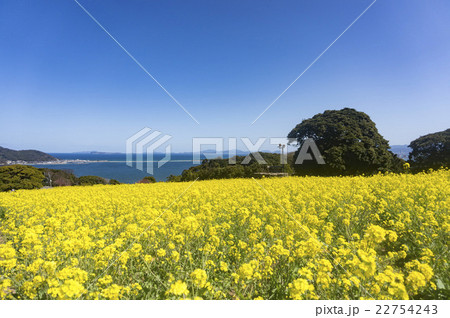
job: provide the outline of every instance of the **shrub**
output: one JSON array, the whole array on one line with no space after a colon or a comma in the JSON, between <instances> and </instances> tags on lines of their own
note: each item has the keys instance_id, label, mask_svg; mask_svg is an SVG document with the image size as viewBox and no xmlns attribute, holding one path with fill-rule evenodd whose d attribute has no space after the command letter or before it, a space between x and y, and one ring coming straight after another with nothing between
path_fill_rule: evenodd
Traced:
<instances>
[{"instance_id":1,"label":"shrub","mask_svg":"<svg viewBox=\"0 0 450 318\"><path fill-rule=\"evenodd\" d=\"M157 182L155 178L152 176L147 176L145 177L137 183L155 183Z\"/></svg>"},{"instance_id":2,"label":"shrub","mask_svg":"<svg viewBox=\"0 0 450 318\"><path fill-rule=\"evenodd\" d=\"M82 176L78 178L78 184L81 185L86 186L90 185L103 184L107 184L107 182L104 178L96 176Z\"/></svg>"}]
</instances>

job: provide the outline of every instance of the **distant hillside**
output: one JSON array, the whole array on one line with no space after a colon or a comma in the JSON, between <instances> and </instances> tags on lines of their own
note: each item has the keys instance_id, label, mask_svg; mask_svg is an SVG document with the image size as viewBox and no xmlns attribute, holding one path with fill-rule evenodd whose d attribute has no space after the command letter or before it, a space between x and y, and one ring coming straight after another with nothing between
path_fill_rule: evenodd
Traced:
<instances>
[{"instance_id":1,"label":"distant hillside","mask_svg":"<svg viewBox=\"0 0 450 318\"><path fill-rule=\"evenodd\" d=\"M397 155L400 158L406 160L408 160L408 156L411 151L411 148L408 147L408 145L392 145L390 151Z\"/></svg>"},{"instance_id":2,"label":"distant hillside","mask_svg":"<svg viewBox=\"0 0 450 318\"><path fill-rule=\"evenodd\" d=\"M35 162L39 162L54 161L58 160L58 159L50 155L40 151L34 150L22 150L18 151L0 147L0 164L5 163L8 161L14 161Z\"/></svg>"}]
</instances>

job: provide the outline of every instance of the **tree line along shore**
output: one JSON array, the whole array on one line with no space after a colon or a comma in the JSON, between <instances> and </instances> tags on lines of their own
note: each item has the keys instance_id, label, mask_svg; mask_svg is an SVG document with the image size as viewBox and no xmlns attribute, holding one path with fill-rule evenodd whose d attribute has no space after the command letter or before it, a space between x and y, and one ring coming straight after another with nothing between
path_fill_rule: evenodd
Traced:
<instances>
[{"instance_id":1,"label":"tree line along shore","mask_svg":"<svg viewBox=\"0 0 450 318\"><path fill-rule=\"evenodd\" d=\"M432 169L436 170L450 165L450 129L425 135L414 140L409 144L410 152L406 161L389 150L389 143L378 131L375 124L368 115L351 108L346 108L339 110L329 110L302 121L289 132L287 137L296 140L299 146L298 150L287 154L286 164L280 164L280 154L259 152L265 164L259 163L255 155L250 154L251 160L243 164L245 156L236 156L233 164L227 159L204 159L200 165L184 170L181 175L167 177L167 182L176 182L197 180L243 178L290 175L307 176L341 176L370 175L389 172L396 173L415 173ZM0 167L0 191L6 191L47 187L104 184L121 184L116 180L93 176L76 177L70 170L49 169L15 164ZM0 165L9 162L38 162L59 161L55 157L36 150L27 150L17 151L0 147ZM314 159L296 165L302 143L312 139L320 152L326 164L318 164ZM153 176L147 176L138 183L152 183L157 182Z\"/></svg>"}]
</instances>

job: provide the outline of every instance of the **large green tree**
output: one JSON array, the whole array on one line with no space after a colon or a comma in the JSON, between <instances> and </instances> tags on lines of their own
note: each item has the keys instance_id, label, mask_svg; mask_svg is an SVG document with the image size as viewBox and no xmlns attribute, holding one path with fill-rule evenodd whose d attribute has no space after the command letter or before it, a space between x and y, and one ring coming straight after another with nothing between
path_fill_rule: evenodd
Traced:
<instances>
[{"instance_id":1,"label":"large green tree","mask_svg":"<svg viewBox=\"0 0 450 318\"><path fill-rule=\"evenodd\" d=\"M36 168L31 166L21 165L11 165L9 166L4 166L0 167L0 191L5 191L23 189L27 189L42 188L44 179L44 174L40 170Z\"/></svg>"},{"instance_id":2,"label":"large green tree","mask_svg":"<svg viewBox=\"0 0 450 318\"><path fill-rule=\"evenodd\" d=\"M348 108L340 110L328 110L303 121L299 124L288 134L288 138L295 138L301 145L305 144L310 145L314 142L323 157L325 164L318 164L316 160L306 160L299 164L294 165L296 173L302 175L345 175L372 174L380 171L399 170L403 161L389 151L389 144L379 133L374 123L367 114ZM293 159L297 161L301 148L294 155Z\"/></svg>"},{"instance_id":3,"label":"large green tree","mask_svg":"<svg viewBox=\"0 0 450 318\"><path fill-rule=\"evenodd\" d=\"M412 150L409 155L409 160L411 164L411 168L417 171L419 171L431 168L438 169L442 166L446 167L450 167L450 129L447 130L429 134L422 136L411 142L409 146Z\"/></svg>"}]
</instances>

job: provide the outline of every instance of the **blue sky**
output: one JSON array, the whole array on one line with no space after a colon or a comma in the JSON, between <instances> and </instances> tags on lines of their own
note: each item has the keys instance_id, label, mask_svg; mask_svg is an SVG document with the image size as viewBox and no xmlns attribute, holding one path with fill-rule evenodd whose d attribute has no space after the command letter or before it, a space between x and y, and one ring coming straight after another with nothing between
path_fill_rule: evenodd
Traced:
<instances>
[{"instance_id":1,"label":"blue sky","mask_svg":"<svg viewBox=\"0 0 450 318\"><path fill-rule=\"evenodd\" d=\"M381 134L393 144L405 144L422 135L449 128L450 108L450 2L443 0L378 0L281 98L253 125L249 124L368 6L373 0L235 1L151 1L138 0L118 1L78 0L184 107L201 123L196 124L72 0L0 0L0 146L16 149L37 149L49 152L66 152L90 150L125 152L125 139L144 127L150 127L174 136L171 142L174 151L190 151L192 137L257 137L284 136L299 122L327 109L355 108L370 114Z\"/></svg>"}]
</instances>

